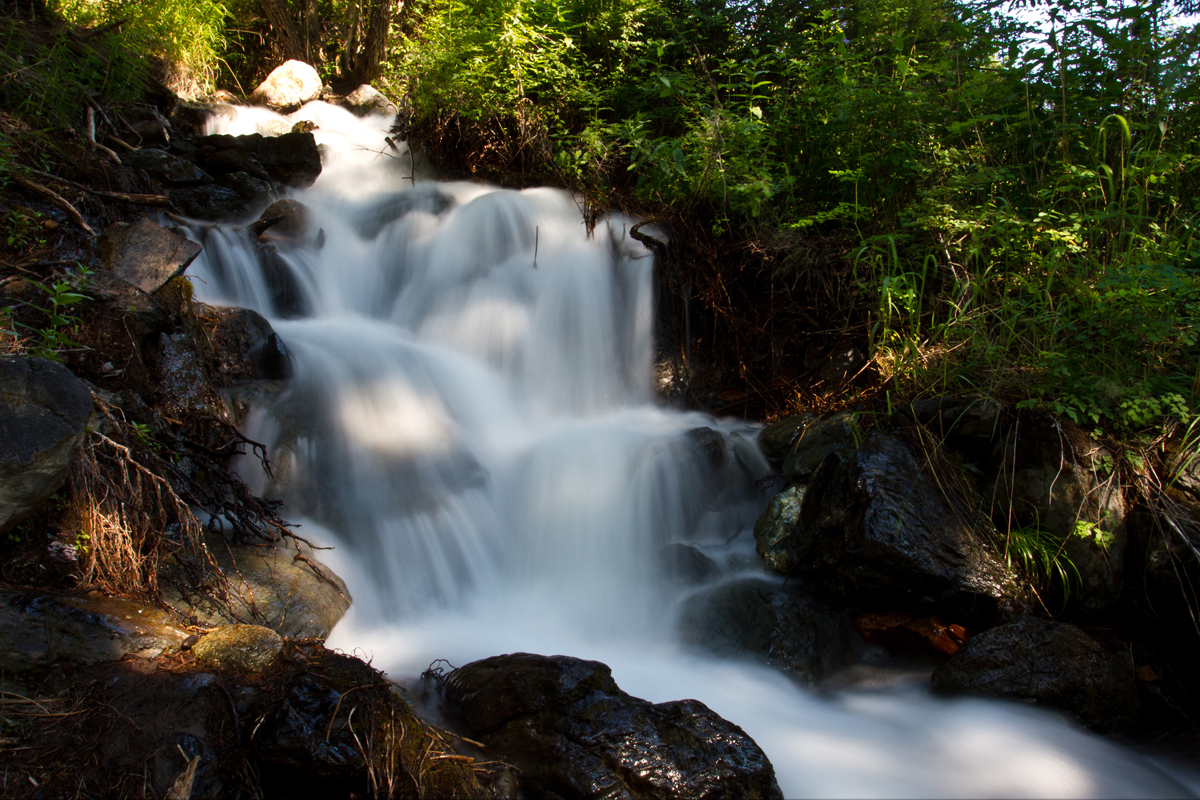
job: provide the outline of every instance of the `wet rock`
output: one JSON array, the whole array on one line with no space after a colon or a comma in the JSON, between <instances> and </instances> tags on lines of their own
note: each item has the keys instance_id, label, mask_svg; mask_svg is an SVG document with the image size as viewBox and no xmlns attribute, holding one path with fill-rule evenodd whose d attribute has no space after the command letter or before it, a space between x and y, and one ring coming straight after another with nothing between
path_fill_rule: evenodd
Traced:
<instances>
[{"instance_id":1,"label":"wet rock","mask_svg":"<svg viewBox=\"0 0 1200 800\"><path fill-rule=\"evenodd\" d=\"M801 481L810 479L825 458L834 452L845 452L853 449L856 443L856 427L853 413L843 413L813 423L803 429L783 462L782 473L788 480Z\"/></svg>"},{"instance_id":2,"label":"wet rock","mask_svg":"<svg viewBox=\"0 0 1200 800\"><path fill-rule=\"evenodd\" d=\"M245 151L233 148L213 152L204 159L204 166L207 172L215 176L219 176L234 173L243 172L262 180L269 180L270 176L265 169Z\"/></svg>"},{"instance_id":3,"label":"wet rock","mask_svg":"<svg viewBox=\"0 0 1200 800\"><path fill-rule=\"evenodd\" d=\"M273 548L227 543L214 537L208 547L229 581L227 602L220 602L208 597L185 597L173 586L164 587L165 598L177 609L203 624L256 623L291 639L325 638L349 608L352 600L344 582L330 569L319 561L306 545L289 540Z\"/></svg>"},{"instance_id":4,"label":"wet rock","mask_svg":"<svg viewBox=\"0 0 1200 800\"><path fill-rule=\"evenodd\" d=\"M282 340L264 317L252 310L233 307L213 307L197 303L194 307L196 314L207 321L213 346L217 354L216 367L218 383L226 387L243 381L280 380L289 377L291 373L290 357Z\"/></svg>"},{"instance_id":5,"label":"wet rock","mask_svg":"<svg viewBox=\"0 0 1200 800\"><path fill-rule=\"evenodd\" d=\"M713 579L720 571L719 566L696 546L683 543L672 543L661 548L658 553L660 571L667 578L686 585L696 585L705 583Z\"/></svg>"},{"instance_id":6,"label":"wet rock","mask_svg":"<svg viewBox=\"0 0 1200 800\"><path fill-rule=\"evenodd\" d=\"M796 552L801 542L797 535L801 509L807 489L804 485L794 485L776 495L755 523L754 532L756 550L763 559L767 571L786 576L792 574L799 566Z\"/></svg>"},{"instance_id":7,"label":"wet rock","mask_svg":"<svg viewBox=\"0 0 1200 800\"><path fill-rule=\"evenodd\" d=\"M127 167L143 170L167 186L177 188L193 187L212 183L213 177L188 161L165 150L141 149L122 155L123 162Z\"/></svg>"},{"instance_id":8,"label":"wet rock","mask_svg":"<svg viewBox=\"0 0 1200 800\"><path fill-rule=\"evenodd\" d=\"M781 466L805 428L813 423L816 418L808 414L782 419L768 426L758 433L758 445L769 461L777 467Z\"/></svg>"},{"instance_id":9,"label":"wet rock","mask_svg":"<svg viewBox=\"0 0 1200 800\"><path fill-rule=\"evenodd\" d=\"M730 454L724 438L721 434L708 427L700 427L689 430L684 434L685 440L696 457L703 463L713 470L719 470L729 462Z\"/></svg>"},{"instance_id":10,"label":"wet rock","mask_svg":"<svg viewBox=\"0 0 1200 800\"><path fill-rule=\"evenodd\" d=\"M231 190L242 200L239 209L245 209L238 216L243 218L268 205L275 200L276 194L271 184L265 180L260 179L244 172L238 172L220 176L217 181L218 185Z\"/></svg>"},{"instance_id":11,"label":"wet rock","mask_svg":"<svg viewBox=\"0 0 1200 800\"><path fill-rule=\"evenodd\" d=\"M351 708L339 709L343 692L315 676L303 676L289 688L282 706L269 718L255 749L259 757L278 767L315 773L321 777L365 771L366 765L360 749L346 730L345 719ZM335 720L342 723L334 736L325 737L325 731Z\"/></svg>"},{"instance_id":12,"label":"wet rock","mask_svg":"<svg viewBox=\"0 0 1200 800\"><path fill-rule=\"evenodd\" d=\"M220 627L202 637L192 648L198 664L204 668L235 672L244 675L251 675L262 672L274 664L282 649L283 638L273 630L258 625L235 624Z\"/></svg>"},{"instance_id":13,"label":"wet rock","mask_svg":"<svg viewBox=\"0 0 1200 800\"><path fill-rule=\"evenodd\" d=\"M315 238L311 217L311 210L301 202L290 198L286 198L274 202L263 211L259 218L250 228L260 242L272 241L291 244L307 244Z\"/></svg>"},{"instance_id":14,"label":"wet rock","mask_svg":"<svg viewBox=\"0 0 1200 800\"><path fill-rule=\"evenodd\" d=\"M308 102L321 96L322 84L319 74L312 66L297 60L289 60L271 72L268 76L250 95L251 102L268 106L279 111L291 111Z\"/></svg>"},{"instance_id":15,"label":"wet rock","mask_svg":"<svg viewBox=\"0 0 1200 800\"><path fill-rule=\"evenodd\" d=\"M158 109L150 106L136 106L126 109L121 115L121 119L129 130L136 134L137 138L141 143L164 144L170 141L171 122L160 113Z\"/></svg>"},{"instance_id":16,"label":"wet rock","mask_svg":"<svg viewBox=\"0 0 1200 800\"><path fill-rule=\"evenodd\" d=\"M894 435L876 433L845 460L827 459L813 478L803 504L792 551L794 557L817 582L839 596L855 601L880 601L885 605L940 604L987 615L1017 599L1021 589L991 544L990 522L976 517L964 501L952 507L946 495L957 500L950 486L937 486L926 474L909 444Z\"/></svg>"},{"instance_id":17,"label":"wet rock","mask_svg":"<svg viewBox=\"0 0 1200 800\"><path fill-rule=\"evenodd\" d=\"M31 595L8 591L0 593L0 669L11 673L70 665L87 665L118 661L127 657L155 658L168 649L177 649L186 636L164 612L118 599L99 596Z\"/></svg>"},{"instance_id":18,"label":"wet rock","mask_svg":"<svg viewBox=\"0 0 1200 800\"><path fill-rule=\"evenodd\" d=\"M170 190L167 197L183 216L197 220L226 223L236 223L251 217L257 210L234 189L214 184L195 188Z\"/></svg>"},{"instance_id":19,"label":"wet rock","mask_svg":"<svg viewBox=\"0 0 1200 800\"><path fill-rule=\"evenodd\" d=\"M45 359L22 357L0 357L0 533L7 531L35 510L65 482L71 462L79 450L92 409L91 391L65 367Z\"/></svg>"},{"instance_id":20,"label":"wet rock","mask_svg":"<svg viewBox=\"0 0 1200 800\"><path fill-rule=\"evenodd\" d=\"M360 86L342 98L342 105L360 116L372 113L395 115L398 108L384 95L372 86L365 84Z\"/></svg>"},{"instance_id":21,"label":"wet rock","mask_svg":"<svg viewBox=\"0 0 1200 800\"><path fill-rule=\"evenodd\" d=\"M1017 434L1004 443L1000 464L983 495L992 500L992 518L1004 522L1012 521L1013 527L1037 527L1064 542L1064 553L1079 573L1082 585L1077 599L1090 610L1103 610L1116 601L1123 586L1126 544L1125 505L1112 454L1069 421L1041 418L1022 420L1017 426Z\"/></svg>"},{"instance_id":22,"label":"wet rock","mask_svg":"<svg viewBox=\"0 0 1200 800\"><path fill-rule=\"evenodd\" d=\"M684 607L679 626L682 640L688 644L724 658L747 659L767 664L802 682L814 682L847 665L850 652L850 619L822 601L806 593L758 579L744 579L716 587L689 598Z\"/></svg>"},{"instance_id":23,"label":"wet rock","mask_svg":"<svg viewBox=\"0 0 1200 800\"><path fill-rule=\"evenodd\" d=\"M433 184L419 184L411 189L389 195L370 203L356 215L356 229L361 236L368 239L374 239L384 227L410 213L417 212L439 215L449 209L453 203L452 199L436 189Z\"/></svg>"},{"instance_id":24,"label":"wet rock","mask_svg":"<svg viewBox=\"0 0 1200 800\"><path fill-rule=\"evenodd\" d=\"M146 218L134 224L117 223L105 230L100 239L99 250L106 268L122 279L146 293L153 293L173 278L183 273L203 249L200 245L161 227Z\"/></svg>"},{"instance_id":25,"label":"wet rock","mask_svg":"<svg viewBox=\"0 0 1200 800\"><path fill-rule=\"evenodd\" d=\"M195 342L191 335L186 333L170 334L160 334L155 362L159 390L163 406L175 418L194 416L223 419L227 416L225 405L216 392L203 366L202 360L195 349Z\"/></svg>"},{"instance_id":26,"label":"wet rock","mask_svg":"<svg viewBox=\"0 0 1200 800\"><path fill-rule=\"evenodd\" d=\"M321 160L314 136L311 132L290 132L279 136L264 138L258 143L254 153L259 163L273 180L290 187L305 188L311 185L321 173Z\"/></svg>"},{"instance_id":27,"label":"wet rock","mask_svg":"<svg viewBox=\"0 0 1200 800\"><path fill-rule=\"evenodd\" d=\"M590 797L689 800L696 798L781 798L767 755L739 728L718 716L696 700L652 704L621 692L605 664L562 656L543 656L520 653L476 661L452 672L446 682L445 694L449 710L463 720L471 737L481 741L500 758L520 768L521 789L530 797Z\"/></svg>"},{"instance_id":28,"label":"wet rock","mask_svg":"<svg viewBox=\"0 0 1200 800\"><path fill-rule=\"evenodd\" d=\"M266 284L271 294L272 307L275 315L287 319L302 317L309 313L309 305L300 285L286 261L282 258L274 245L266 244L257 246L256 251Z\"/></svg>"},{"instance_id":29,"label":"wet rock","mask_svg":"<svg viewBox=\"0 0 1200 800\"><path fill-rule=\"evenodd\" d=\"M1073 626L1027 616L976 635L947 662L932 673L933 691L944 694L977 693L1050 706L1064 710L1088 726L1104 731L1116 729L1128 722L1137 711L1137 695L1132 666L1127 659L1114 656L1081 630Z\"/></svg>"}]
</instances>

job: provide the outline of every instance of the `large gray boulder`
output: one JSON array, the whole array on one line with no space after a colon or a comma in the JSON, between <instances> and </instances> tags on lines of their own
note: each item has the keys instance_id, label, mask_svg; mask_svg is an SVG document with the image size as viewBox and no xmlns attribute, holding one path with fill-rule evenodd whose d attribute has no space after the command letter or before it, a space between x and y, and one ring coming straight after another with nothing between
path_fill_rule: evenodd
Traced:
<instances>
[{"instance_id":1,"label":"large gray boulder","mask_svg":"<svg viewBox=\"0 0 1200 800\"><path fill-rule=\"evenodd\" d=\"M146 218L135 223L116 223L104 231L100 239L99 248L104 265L116 275L147 294L155 292L173 278L183 273L203 249L199 244L163 228Z\"/></svg>"},{"instance_id":2,"label":"large gray boulder","mask_svg":"<svg viewBox=\"0 0 1200 800\"><path fill-rule=\"evenodd\" d=\"M277 110L286 111L293 110L310 101L320 97L323 85L320 76L312 66L297 60L289 60L272 71L264 81L251 93L250 100Z\"/></svg>"},{"instance_id":3,"label":"large gray boulder","mask_svg":"<svg viewBox=\"0 0 1200 800\"><path fill-rule=\"evenodd\" d=\"M462 719L470 736L482 742L501 759L519 768L521 788L526 796L549 798L609 798L613 800L701 800L782 798L767 756L742 730L693 699L653 704L621 692L605 664L563 656L543 656L520 653L483 659L453 671L446 680L445 695L450 712Z\"/></svg>"},{"instance_id":4,"label":"large gray boulder","mask_svg":"<svg viewBox=\"0 0 1200 800\"><path fill-rule=\"evenodd\" d=\"M1114 656L1080 629L1073 626L1026 616L1011 623L993 628L970 639L951 659L934 671L931 682L934 691L943 694L974 693L1051 706L1067 712L1092 728L1106 732L1127 724L1137 711L1138 701L1132 666L1128 658Z\"/></svg>"},{"instance_id":5,"label":"large gray boulder","mask_svg":"<svg viewBox=\"0 0 1200 800\"><path fill-rule=\"evenodd\" d=\"M4 357L0 359L0 533L6 532L36 509L65 482L71 463L81 446L92 409L91 391L64 366L42 358Z\"/></svg>"},{"instance_id":6,"label":"large gray boulder","mask_svg":"<svg viewBox=\"0 0 1200 800\"><path fill-rule=\"evenodd\" d=\"M360 86L342 98L342 105L357 115L361 116L371 113L393 115L397 113L397 106L381 92L369 85L365 84Z\"/></svg>"},{"instance_id":7,"label":"large gray boulder","mask_svg":"<svg viewBox=\"0 0 1200 800\"><path fill-rule=\"evenodd\" d=\"M876 433L845 459L827 458L810 483L791 545L792 557L824 587L846 600L880 602L891 605L937 605L966 613L989 615L1020 595L1020 588L992 543L994 534L989 521L977 515L945 484L934 484L909 444L895 435Z\"/></svg>"},{"instance_id":8,"label":"large gray boulder","mask_svg":"<svg viewBox=\"0 0 1200 800\"><path fill-rule=\"evenodd\" d=\"M751 660L767 664L802 682L815 682L847 665L850 652L850 619L812 595L762 580L751 578L724 584L689 598L681 615L680 634L685 643L721 657Z\"/></svg>"},{"instance_id":9,"label":"large gray boulder","mask_svg":"<svg viewBox=\"0 0 1200 800\"><path fill-rule=\"evenodd\" d=\"M992 501L992 517L1017 527L1039 528L1064 544L1062 549L1081 577L1076 598L1091 611L1109 608L1119 597L1124 581L1125 552L1128 540L1125 522L1126 508L1113 454L1069 421L1046 418L1022 419L1017 426L1017 433L1004 443L998 467L983 495Z\"/></svg>"}]
</instances>

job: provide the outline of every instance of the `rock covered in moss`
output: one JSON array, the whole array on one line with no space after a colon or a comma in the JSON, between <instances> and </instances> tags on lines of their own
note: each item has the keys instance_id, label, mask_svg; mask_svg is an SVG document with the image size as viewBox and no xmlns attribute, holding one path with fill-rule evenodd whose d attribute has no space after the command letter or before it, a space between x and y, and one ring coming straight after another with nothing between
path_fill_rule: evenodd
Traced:
<instances>
[{"instance_id":1,"label":"rock covered in moss","mask_svg":"<svg viewBox=\"0 0 1200 800\"><path fill-rule=\"evenodd\" d=\"M205 635L194 645L193 650L198 663L203 667L249 675L262 672L274 664L283 647L283 638L273 630L255 625L236 624L221 627Z\"/></svg>"},{"instance_id":2,"label":"rock covered in moss","mask_svg":"<svg viewBox=\"0 0 1200 800\"><path fill-rule=\"evenodd\" d=\"M771 501L766 510L755 523L754 532L757 553L763 557L765 566L768 571L787 576L799 566L795 556L797 527L799 523L801 510L807 488L802 485L795 485L777 494Z\"/></svg>"}]
</instances>

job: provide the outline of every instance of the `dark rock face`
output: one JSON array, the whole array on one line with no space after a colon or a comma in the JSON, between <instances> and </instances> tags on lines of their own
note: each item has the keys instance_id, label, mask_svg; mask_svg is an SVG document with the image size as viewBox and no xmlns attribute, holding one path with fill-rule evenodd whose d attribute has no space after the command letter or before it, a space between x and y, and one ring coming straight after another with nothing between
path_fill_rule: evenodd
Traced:
<instances>
[{"instance_id":1,"label":"dark rock face","mask_svg":"<svg viewBox=\"0 0 1200 800\"><path fill-rule=\"evenodd\" d=\"M932 674L933 691L945 694L978 693L1050 706L1066 711L1088 726L1104 731L1118 728L1137 712L1137 694L1131 665L1108 652L1077 627L1027 616L979 634L968 641L952 658Z\"/></svg>"},{"instance_id":2,"label":"dark rock face","mask_svg":"<svg viewBox=\"0 0 1200 800\"><path fill-rule=\"evenodd\" d=\"M234 189L219 185L213 184L187 189L175 189L168 192L168 196L172 204L186 217L207 221L233 223L241 221L253 215L255 209Z\"/></svg>"},{"instance_id":3,"label":"dark rock face","mask_svg":"<svg viewBox=\"0 0 1200 800\"><path fill-rule=\"evenodd\" d=\"M816 420L812 415L803 415L785 418L768 426L758 433L758 444L770 462L777 467L781 466L784 460L790 453L793 446L799 438L804 429Z\"/></svg>"},{"instance_id":4,"label":"dark rock face","mask_svg":"<svg viewBox=\"0 0 1200 800\"><path fill-rule=\"evenodd\" d=\"M690 598L685 606L680 625L682 641L720 656L754 660L768 664L803 682L814 682L846 665L850 650L849 638L850 622L847 617L813 596L757 579L746 579L719 586Z\"/></svg>"},{"instance_id":5,"label":"dark rock face","mask_svg":"<svg viewBox=\"0 0 1200 800\"><path fill-rule=\"evenodd\" d=\"M854 415L850 413L843 413L816 422L802 430L787 456L783 461L782 470L784 476L790 480L802 481L809 480L827 456L835 452L845 452L855 447L855 428Z\"/></svg>"},{"instance_id":6,"label":"dark rock face","mask_svg":"<svg viewBox=\"0 0 1200 800\"><path fill-rule=\"evenodd\" d=\"M972 520L966 508L953 509L941 490L926 476L910 446L896 436L876 433L845 461L829 457L815 475L802 506L793 549L795 558L836 594L848 599L880 600L885 604L945 604L954 608L986 613L1019 593L1017 583L979 530L987 528L987 520Z\"/></svg>"},{"instance_id":7,"label":"dark rock face","mask_svg":"<svg viewBox=\"0 0 1200 800\"><path fill-rule=\"evenodd\" d=\"M256 249L263 275L271 294L272 305L276 315L288 319L306 316L310 313L309 304L299 283L288 265L280 255L274 244L260 244Z\"/></svg>"},{"instance_id":8,"label":"dark rock face","mask_svg":"<svg viewBox=\"0 0 1200 800\"><path fill-rule=\"evenodd\" d=\"M807 488L802 485L794 485L777 494L755 523L754 532L757 553L763 558L765 568L770 572L786 576L798 571L801 566L795 551L801 538L798 534L800 514Z\"/></svg>"},{"instance_id":9,"label":"dark rock face","mask_svg":"<svg viewBox=\"0 0 1200 800\"><path fill-rule=\"evenodd\" d=\"M764 753L745 733L693 699L654 705L621 692L604 664L562 656L549 657L520 653L481 660L454 671L446 681L447 704L465 723L471 737L482 741L499 757L521 768L521 790L531 798L605 798L694 800L782 798L772 768Z\"/></svg>"},{"instance_id":10,"label":"dark rock face","mask_svg":"<svg viewBox=\"0 0 1200 800\"><path fill-rule=\"evenodd\" d=\"M212 183L212 176L188 161L164 150L140 149L123 155L124 165L137 169L141 169L154 176L166 186L175 187L189 187Z\"/></svg>"},{"instance_id":11,"label":"dark rock face","mask_svg":"<svg viewBox=\"0 0 1200 800\"><path fill-rule=\"evenodd\" d=\"M288 186L306 188L314 182L321 172L320 152L312 132L290 132L279 136L253 139L257 134L237 137L241 140L251 140L245 147L256 157L258 162L273 180Z\"/></svg>"},{"instance_id":12,"label":"dark rock face","mask_svg":"<svg viewBox=\"0 0 1200 800\"><path fill-rule=\"evenodd\" d=\"M1125 522L1126 509L1112 454L1068 421L1045 419L1022 420L1016 436L1010 437L996 461L1000 464L984 496L993 499L993 518L1003 519L1011 515L1014 526L1037 527L1063 540L1065 553L1079 573L1082 584L1079 600L1089 609L1101 610L1115 603L1123 587L1125 554L1128 539Z\"/></svg>"},{"instance_id":13,"label":"dark rock face","mask_svg":"<svg viewBox=\"0 0 1200 800\"><path fill-rule=\"evenodd\" d=\"M665 577L686 585L696 585L709 581L719 573L720 569L716 563L695 546L683 543L673 543L665 546L659 550L658 555L660 570Z\"/></svg>"},{"instance_id":14,"label":"dark rock face","mask_svg":"<svg viewBox=\"0 0 1200 800\"><path fill-rule=\"evenodd\" d=\"M92 409L91 391L65 367L42 358L0 357L0 534L8 530L38 508L66 479L70 464L83 440L86 424Z\"/></svg>"},{"instance_id":15,"label":"dark rock face","mask_svg":"<svg viewBox=\"0 0 1200 800\"><path fill-rule=\"evenodd\" d=\"M245 381L286 379L291 373L290 357L283 342L267 320L255 311L233 307L212 307L203 305L201 314L212 323L211 335L214 345L221 356L217 366L220 383L226 386Z\"/></svg>"}]
</instances>

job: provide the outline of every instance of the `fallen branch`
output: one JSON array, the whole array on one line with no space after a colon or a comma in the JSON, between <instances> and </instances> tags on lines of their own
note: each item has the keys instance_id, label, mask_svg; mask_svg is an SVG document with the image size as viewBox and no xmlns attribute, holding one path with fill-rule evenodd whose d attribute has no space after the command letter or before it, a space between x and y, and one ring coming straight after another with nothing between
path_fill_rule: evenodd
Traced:
<instances>
[{"instance_id":1,"label":"fallen branch","mask_svg":"<svg viewBox=\"0 0 1200 800\"><path fill-rule=\"evenodd\" d=\"M87 132L87 138L90 145L108 155L116 164L121 165L122 162L115 152L107 147L97 142L95 135L95 124L94 111L93 107L89 105L86 112Z\"/></svg>"},{"instance_id":2,"label":"fallen branch","mask_svg":"<svg viewBox=\"0 0 1200 800\"><path fill-rule=\"evenodd\" d=\"M79 212L72 204L52 190L42 185L20 175L12 175L12 180L21 186L45 197L65 211L72 222L90 235L95 236L95 232L87 223Z\"/></svg>"},{"instance_id":3,"label":"fallen branch","mask_svg":"<svg viewBox=\"0 0 1200 800\"><path fill-rule=\"evenodd\" d=\"M34 169L27 169L27 171L74 188L97 196L145 205L171 207L169 199L166 195L115 192L95 189L49 173Z\"/></svg>"},{"instance_id":4,"label":"fallen branch","mask_svg":"<svg viewBox=\"0 0 1200 800\"><path fill-rule=\"evenodd\" d=\"M106 139L122 147L127 151L132 152L138 149L137 147L128 143L112 134L106 134Z\"/></svg>"}]
</instances>

